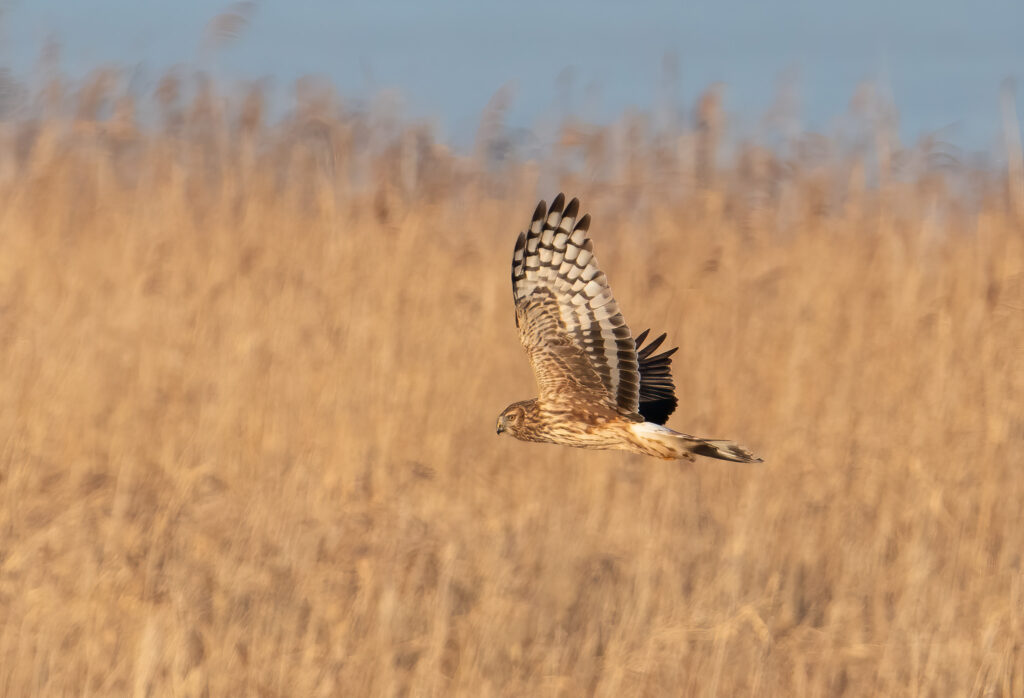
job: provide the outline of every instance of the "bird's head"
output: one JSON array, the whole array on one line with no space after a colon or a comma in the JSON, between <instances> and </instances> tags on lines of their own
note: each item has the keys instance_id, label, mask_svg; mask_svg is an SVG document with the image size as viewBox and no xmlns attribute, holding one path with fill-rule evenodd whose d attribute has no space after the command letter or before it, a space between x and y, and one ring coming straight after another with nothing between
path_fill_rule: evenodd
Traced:
<instances>
[{"instance_id":1,"label":"bird's head","mask_svg":"<svg viewBox=\"0 0 1024 698\"><path fill-rule=\"evenodd\" d=\"M535 404L536 400L530 400L511 404L498 416L496 428L496 433L501 434L507 431L513 436L519 438L526 424L528 411Z\"/></svg>"}]
</instances>

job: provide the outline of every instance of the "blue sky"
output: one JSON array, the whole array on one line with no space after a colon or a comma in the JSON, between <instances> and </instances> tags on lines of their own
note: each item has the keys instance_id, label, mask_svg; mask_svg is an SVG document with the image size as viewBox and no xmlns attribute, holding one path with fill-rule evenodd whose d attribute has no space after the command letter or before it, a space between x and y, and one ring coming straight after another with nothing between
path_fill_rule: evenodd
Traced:
<instances>
[{"instance_id":1,"label":"blue sky","mask_svg":"<svg viewBox=\"0 0 1024 698\"><path fill-rule=\"evenodd\" d=\"M900 132L909 140L930 132L969 148L995 150L1000 132L999 89L1004 78L1015 78L1024 87L1024 2L1009 0L972 3L931 0L838 3L777 0L770 2L611 2L606 0L502 3L449 0L422 2L318 0L258 2L250 26L232 43L210 57L200 51L205 26L227 3L137 0L0 0L0 65L28 76L44 42L51 37L62 45L62 69L75 76L107 63L140 69L143 79L154 81L173 64L205 68L224 79L270 78L282 95L293 78L312 73L332 81L347 98L364 99L383 90L398 90L409 113L434 120L452 141L466 141L487 101L502 85L511 84L516 99L508 118L515 125L527 128L571 110L597 120L610 120L630 107L648 110L668 104L688 106L709 83L724 82L730 121L740 130L756 132L782 81L791 80L798 90L802 126L827 132L848 107L856 86L864 80L875 80L900 109ZM674 78L666 82L666 55L678 67Z\"/></svg>"}]
</instances>

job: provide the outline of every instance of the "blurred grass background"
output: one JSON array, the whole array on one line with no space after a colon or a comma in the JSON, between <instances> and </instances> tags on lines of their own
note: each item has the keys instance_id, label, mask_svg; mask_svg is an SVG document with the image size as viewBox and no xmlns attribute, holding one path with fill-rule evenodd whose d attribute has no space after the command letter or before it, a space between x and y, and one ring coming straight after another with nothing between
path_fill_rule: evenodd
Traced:
<instances>
[{"instance_id":1,"label":"blurred grass background","mask_svg":"<svg viewBox=\"0 0 1024 698\"><path fill-rule=\"evenodd\" d=\"M566 120L556 149L528 156L504 126L500 95L482 117L474 153L452 153L427 126L381 108L358 111L313 81L300 82L288 118L269 123L259 88L240 94L205 79L171 74L142 101L117 71L102 71L81 85L49 79L0 121L0 693L13 696L168 695L1024 696L1024 474L1024 217L1018 153L1009 137L1005 168L975 162L941 142L898 143L891 107L855 97L843 136L798 134L769 147L730 136L718 91L667 124L637 113L605 126ZM767 459L762 467L667 463L622 453L563 449L494 437L494 417L507 403L536 394L514 327L508 275L512 246L537 201L561 190L582 198L598 254L631 328L669 332L681 405L669 425L694 434L737 439Z\"/></svg>"}]
</instances>

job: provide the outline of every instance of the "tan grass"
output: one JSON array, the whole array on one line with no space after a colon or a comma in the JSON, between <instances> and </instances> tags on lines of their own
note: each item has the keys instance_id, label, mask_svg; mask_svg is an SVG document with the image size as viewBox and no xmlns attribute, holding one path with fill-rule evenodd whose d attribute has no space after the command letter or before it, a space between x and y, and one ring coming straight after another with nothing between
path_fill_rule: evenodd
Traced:
<instances>
[{"instance_id":1,"label":"tan grass","mask_svg":"<svg viewBox=\"0 0 1024 698\"><path fill-rule=\"evenodd\" d=\"M281 126L266 126L258 91L236 102L208 84L195 99L172 77L161 86L159 130L137 124L133 104L109 74L83 91L77 117L3 123L0 138L0 693L12 696L196 695L1017 696L1024 694L1024 233L1009 204L1005 177L943 160L931 146L902 150L880 124L867 122L863 143L806 137L777 152L737 143L730 157L709 96L697 127L659 135L639 116L604 129L572 123L551 158L527 163L479 148L474 160L453 155L416 123L339 110L325 91L307 82L296 115ZM497 411L535 390L512 324L508 271L513 240L539 196L558 188L582 196L600 258L634 331L652 326L680 345L675 372L683 403L669 424L692 433L738 439L767 459L761 468L707 461L683 466L628 455L525 444L493 435Z\"/></svg>"}]
</instances>

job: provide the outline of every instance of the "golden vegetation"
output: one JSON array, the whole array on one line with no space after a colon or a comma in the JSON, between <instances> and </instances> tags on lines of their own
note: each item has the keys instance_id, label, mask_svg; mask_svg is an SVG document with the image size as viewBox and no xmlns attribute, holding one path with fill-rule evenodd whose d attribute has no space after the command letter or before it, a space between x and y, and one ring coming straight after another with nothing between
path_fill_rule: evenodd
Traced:
<instances>
[{"instance_id":1,"label":"golden vegetation","mask_svg":"<svg viewBox=\"0 0 1024 698\"><path fill-rule=\"evenodd\" d=\"M1005 173L971 166L939 143L903 149L871 109L848 114L843 137L791 137L774 150L729 141L714 93L703 99L693 128L631 117L606 128L567 123L555 151L529 162L501 126L500 112L485 115L475 155L462 158L439 145L428 129L385 111L344 109L315 82L298 85L298 107L284 122L268 124L258 90L237 99L204 82L165 78L153 103L135 104L109 72L77 90L68 119L69 87L55 82L38 96L39 117L8 111L0 133L0 691L11 696L102 695L567 695L628 696L1021 695L1024 690L1024 404L1024 236ZM694 465L521 443L493 435L494 416L508 403L535 393L513 326L508 273L512 245L536 200L560 189L582 197L598 252L633 330L669 331L682 403L669 425L701 435L736 438L767 459L759 468L708 461Z\"/></svg>"}]
</instances>

